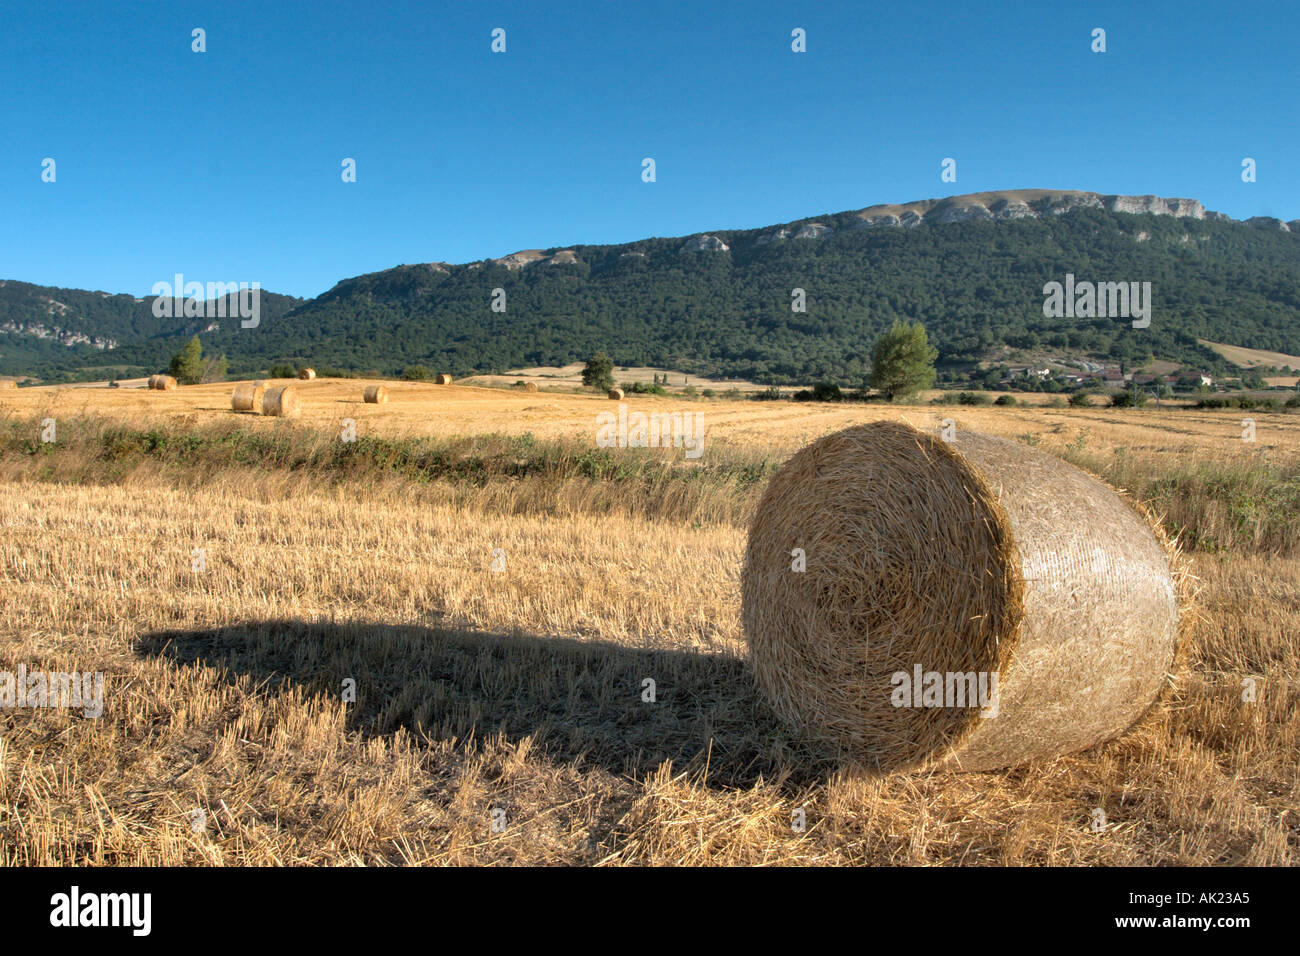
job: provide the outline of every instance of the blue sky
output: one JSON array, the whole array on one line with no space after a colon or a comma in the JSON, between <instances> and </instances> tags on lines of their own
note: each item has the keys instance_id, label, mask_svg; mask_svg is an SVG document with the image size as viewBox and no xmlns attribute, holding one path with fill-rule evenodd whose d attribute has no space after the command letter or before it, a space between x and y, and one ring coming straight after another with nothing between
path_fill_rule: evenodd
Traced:
<instances>
[{"instance_id":1,"label":"blue sky","mask_svg":"<svg viewBox=\"0 0 1300 956\"><path fill-rule=\"evenodd\" d=\"M0 278L142 295L177 272L197 281L260 281L264 289L312 297L346 277L415 261L465 262L524 249L759 226L870 205L1002 188L1051 187L1197 198L1230 216L1300 217L1296 44L1300 15L1294 3L1021 3L709 2L495 3L145 3L8 4L0 37L0 217ZM1259 164L1256 183L1241 182L1241 160L1249 155ZM357 159L357 183L340 181L342 158ZM944 157L957 159L957 182L939 181ZM1092 28L1106 29L1107 53L1090 51ZM506 53L489 52L494 27L506 29ZM657 182L641 182L642 158L656 159ZM207 53L190 51L194 27L206 29ZM807 30L807 53L789 48L795 26ZM41 182L43 158L57 160L57 182Z\"/></svg>"}]
</instances>

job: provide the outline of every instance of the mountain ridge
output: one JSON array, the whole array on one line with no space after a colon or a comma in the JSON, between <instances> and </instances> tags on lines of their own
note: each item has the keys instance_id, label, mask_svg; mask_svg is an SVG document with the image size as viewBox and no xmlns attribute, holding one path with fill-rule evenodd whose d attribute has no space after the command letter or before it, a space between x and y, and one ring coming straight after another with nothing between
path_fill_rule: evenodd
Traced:
<instances>
[{"instance_id":1,"label":"mountain ridge","mask_svg":"<svg viewBox=\"0 0 1300 956\"><path fill-rule=\"evenodd\" d=\"M758 245L791 238L802 239L823 238L831 232L822 219L851 215L859 221L853 228L900 227L905 228L981 219L994 220L1029 218L1064 214L1078 208L1098 208L1113 212L1160 215L1244 224L1290 232L1300 229L1300 218L1289 222L1271 217L1258 216L1239 221L1221 212L1207 210L1198 199L1161 197L1153 194L1134 195L1042 188L994 190L898 203L880 203L858 209L801 218L780 224L744 229L714 229L672 237L683 241L683 251L729 251L730 245L707 242L722 235L749 235L759 232ZM454 264L443 261L426 263L445 269L454 265L463 267L478 262L494 262L515 269L550 261L547 249L530 248L499 257ZM547 248L572 255L574 244ZM603 244L612 247L635 246L642 239L623 243Z\"/></svg>"},{"instance_id":2,"label":"mountain ridge","mask_svg":"<svg viewBox=\"0 0 1300 956\"><path fill-rule=\"evenodd\" d=\"M197 329L140 316L153 300L0 282L0 373L13 374L13 334L2 331L24 319L119 343L115 349L78 343L75 362L48 341L19 360L61 374L110 363L155 371L189 334L200 331L205 347L229 354L232 372L255 371L281 361L392 374L416 363L459 374L546 365L564 365L604 348L618 364L663 367L779 384L825 378L853 383L866 375L873 339L898 318L922 320L946 363L971 364L995 352L1046 347L1131 363L1148 356L1211 366L1223 359L1198 344L1201 339L1292 354L1300 351L1300 225L1261 216L1238 222L1191 199L1035 189L990 191L816 215L782 224L604 244L534 248L463 264L437 262L406 264L346 278L310 301L278 296L255 331L224 319ZM1154 281L1157 320L1140 335L1116 319L1052 320L1043 315L1043 285L1071 273L1099 282ZM59 307L112 313L103 328L72 322ZM791 306L798 289L806 294L806 311Z\"/></svg>"}]
</instances>

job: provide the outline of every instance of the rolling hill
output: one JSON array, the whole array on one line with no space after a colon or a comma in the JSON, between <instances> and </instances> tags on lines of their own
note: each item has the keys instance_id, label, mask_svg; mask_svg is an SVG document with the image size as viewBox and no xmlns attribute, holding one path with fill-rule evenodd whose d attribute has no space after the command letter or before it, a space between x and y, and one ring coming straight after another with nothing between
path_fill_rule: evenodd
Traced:
<instances>
[{"instance_id":1,"label":"rolling hill","mask_svg":"<svg viewBox=\"0 0 1300 956\"><path fill-rule=\"evenodd\" d=\"M826 379L855 385L868 373L872 341L897 318L923 320L945 363L957 366L1011 350L1060 352L1137 363L1153 357L1222 370L1226 360L1201 340L1291 354L1300 353L1300 223L1260 218L1239 222L1203 208L1196 200L1052 190L1014 190L876 206L750 230L726 230L613 245L583 245L535 249L465 264L420 263L349 278L309 302L266 294L261 327L247 331L225 320L202 336L206 349L226 352L232 373L252 372L284 359L326 367L395 373L411 363L462 374L571 363L604 348L619 365L653 366L781 384ZM112 349L78 341L56 362L47 340L29 358L40 369L66 371L109 362L158 367L194 329L157 325L146 299L27 287L28 309L43 296L68 306L58 323L74 333L116 341ZM1150 328L1135 329L1127 318L1048 318L1043 315L1044 285L1068 275L1092 282L1151 282L1154 307ZM0 372L14 373L15 333L4 332L15 282L0 287ZM791 310L796 288L804 290L806 312Z\"/></svg>"}]
</instances>

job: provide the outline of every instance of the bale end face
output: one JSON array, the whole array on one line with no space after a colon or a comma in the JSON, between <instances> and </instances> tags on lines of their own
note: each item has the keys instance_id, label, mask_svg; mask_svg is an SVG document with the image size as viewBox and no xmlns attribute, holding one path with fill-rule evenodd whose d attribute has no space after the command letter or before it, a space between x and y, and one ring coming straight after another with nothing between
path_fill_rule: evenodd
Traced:
<instances>
[{"instance_id":1,"label":"bale end face","mask_svg":"<svg viewBox=\"0 0 1300 956\"><path fill-rule=\"evenodd\" d=\"M257 383L247 383L236 386L232 394L232 410L238 412L249 412L255 414L262 414L266 391L265 387Z\"/></svg>"},{"instance_id":2,"label":"bale end face","mask_svg":"<svg viewBox=\"0 0 1300 956\"><path fill-rule=\"evenodd\" d=\"M538 385L533 382L529 382L525 384L524 389L527 392L538 392Z\"/></svg>"},{"instance_id":3,"label":"bale end face","mask_svg":"<svg viewBox=\"0 0 1300 956\"><path fill-rule=\"evenodd\" d=\"M268 390L265 394L263 401L263 413L268 416L289 418L298 416L301 410L299 394L294 386L285 386Z\"/></svg>"},{"instance_id":4,"label":"bale end face","mask_svg":"<svg viewBox=\"0 0 1300 956\"><path fill-rule=\"evenodd\" d=\"M929 766L985 771L1083 749L1124 731L1151 705L1172 662L1177 625L1175 592L1167 555L1144 519L1101 482L1053 457L1018 444L966 433L953 445L904 425L881 422L827 436L796 454L770 482L751 526L742 584L744 627L756 680L775 711L809 737L831 744L856 763L881 772Z\"/></svg>"}]
</instances>

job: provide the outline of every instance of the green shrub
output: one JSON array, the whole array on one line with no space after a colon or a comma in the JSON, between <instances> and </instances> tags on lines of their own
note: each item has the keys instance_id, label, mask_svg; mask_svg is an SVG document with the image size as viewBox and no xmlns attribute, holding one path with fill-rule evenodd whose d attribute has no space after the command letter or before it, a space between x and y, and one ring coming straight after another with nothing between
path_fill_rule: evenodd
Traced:
<instances>
[{"instance_id":1,"label":"green shrub","mask_svg":"<svg viewBox=\"0 0 1300 956\"><path fill-rule=\"evenodd\" d=\"M839 402L842 398L841 391L838 385L826 382L823 382L815 384L811 393L811 399L815 401L824 402Z\"/></svg>"}]
</instances>

